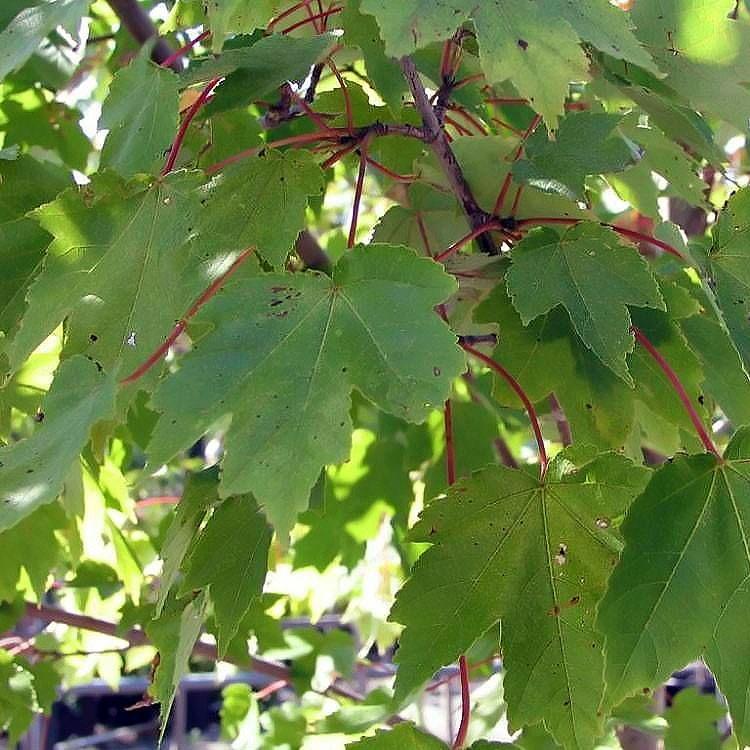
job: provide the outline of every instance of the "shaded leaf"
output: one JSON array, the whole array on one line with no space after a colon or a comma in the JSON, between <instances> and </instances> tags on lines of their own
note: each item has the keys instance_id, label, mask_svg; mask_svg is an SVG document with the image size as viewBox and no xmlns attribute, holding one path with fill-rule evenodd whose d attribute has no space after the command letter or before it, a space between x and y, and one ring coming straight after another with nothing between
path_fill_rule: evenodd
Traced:
<instances>
[{"instance_id":1,"label":"shaded leaf","mask_svg":"<svg viewBox=\"0 0 750 750\"><path fill-rule=\"evenodd\" d=\"M511 267L507 276L508 291L525 325L560 304L565 307L577 332L586 345L609 367L628 383L632 382L625 360L627 353L633 350L633 338L629 331L630 315L627 305L664 309L664 303L657 285L646 263L633 246L622 245L614 231L596 224L580 222L560 234L544 227L531 233L513 249Z\"/></svg>"},{"instance_id":2,"label":"shaded leaf","mask_svg":"<svg viewBox=\"0 0 750 750\"><path fill-rule=\"evenodd\" d=\"M181 587L182 594L206 587L213 606L218 630L218 647L220 656L224 655L231 640L237 632L241 621L261 595L268 563L268 554L271 538L271 531L251 498L246 496L229 498L216 508L190 550L185 566L185 578Z\"/></svg>"}]
</instances>

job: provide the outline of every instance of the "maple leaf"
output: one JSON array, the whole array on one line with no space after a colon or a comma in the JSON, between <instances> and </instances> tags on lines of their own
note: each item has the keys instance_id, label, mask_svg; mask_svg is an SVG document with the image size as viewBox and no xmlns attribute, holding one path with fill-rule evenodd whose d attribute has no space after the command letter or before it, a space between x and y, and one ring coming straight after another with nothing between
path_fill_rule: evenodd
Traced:
<instances>
[{"instance_id":1,"label":"maple leaf","mask_svg":"<svg viewBox=\"0 0 750 750\"><path fill-rule=\"evenodd\" d=\"M278 531L287 533L305 504L323 464L342 462L348 455L352 427L348 413L349 393L355 387L381 408L410 421L424 420L430 408L448 397L450 383L464 368L464 358L450 332L431 310L456 288L451 278L435 263L399 246L373 245L356 249L339 260L331 279L319 274L265 274L231 282L195 318L213 328L181 362L181 369L161 384L152 403L162 413L148 450L152 463L162 464L199 437L222 415L231 414L222 473L221 495L253 493Z\"/></svg>"},{"instance_id":2,"label":"maple leaf","mask_svg":"<svg viewBox=\"0 0 750 750\"><path fill-rule=\"evenodd\" d=\"M539 316L525 327L503 287L499 285L475 311L475 320L485 323L494 322L498 324L499 338L493 357L516 378L532 401L536 403L553 393L559 401L570 424L574 442L616 449L624 444L634 420L634 392L587 348L576 334L565 311L558 308ZM501 404L518 408L523 407L514 391L501 378L495 378L494 396Z\"/></svg>"},{"instance_id":3,"label":"maple leaf","mask_svg":"<svg viewBox=\"0 0 750 750\"><path fill-rule=\"evenodd\" d=\"M310 196L321 196L324 189L323 174L310 153L296 151L282 152L269 147L256 157L228 167L215 177L201 189L202 200L207 206L196 225L197 237L193 251L199 255L214 255L218 252L239 251L251 246L257 247L258 253L275 267L282 265L293 247L299 233L305 226L305 210Z\"/></svg>"},{"instance_id":4,"label":"maple leaf","mask_svg":"<svg viewBox=\"0 0 750 750\"><path fill-rule=\"evenodd\" d=\"M184 594L207 586L218 629L218 649L220 657L224 655L242 620L251 608L260 598L268 563L268 553L272 532L250 496L227 498L216 508L191 548L185 566L185 576L180 592ZM217 549L223 549L223 554L217 554Z\"/></svg>"},{"instance_id":5,"label":"maple leaf","mask_svg":"<svg viewBox=\"0 0 750 750\"><path fill-rule=\"evenodd\" d=\"M445 750L447 746L434 736L421 731L408 721L396 725L393 729L386 731L381 730L374 735L346 745L347 748L366 750Z\"/></svg>"},{"instance_id":6,"label":"maple leaf","mask_svg":"<svg viewBox=\"0 0 750 750\"><path fill-rule=\"evenodd\" d=\"M64 355L86 353L108 369L121 365L123 372L132 370L159 344L196 295L209 283L207 269L183 248L201 207L196 189L202 179L198 172L179 172L157 181L138 179L126 183L110 174L101 176L85 187L66 191L34 213L41 225L56 237L48 249L44 266L29 291L27 308L19 328L7 347L12 369L16 369L33 350L64 318L67 322Z\"/></svg>"},{"instance_id":7,"label":"maple leaf","mask_svg":"<svg viewBox=\"0 0 750 750\"><path fill-rule=\"evenodd\" d=\"M42 415L43 419L29 438L0 448L0 531L13 527L40 506L55 500L73 463L87 442L92 425L113 415L116 384L113 377L104 373L93 363L78 355L61 364L43 406Z\"/></svg>"},{"instance_id":8,"label":"maple leaf","mask_svg":"<svg viewBox=\"0 0 750 750\"><path fill-rule=\"evenodd\" d=\"M744 189L736 192L725 205L713 230L713 244L709 255L710 271L718 302L721 308L725 322L736 346L742 356L746 366L750 366L750 247L747 240L750 235L750 190Z\"/></svg>"},{"instance_id":9,"label":"maple leaf","mask_svg":"<svg viewBox=\"0 0 750 750\"><path fill-rule=\"evenodd\" d=\"M568 115L562 120L554 141L550 141L541 130L537 130L528 140L525 147L525 159L517 162L513 167L514 178L547 192L559 193L573 200L585 200L584 180L587 175L621 171L635 161L635 156L622 137L613 133L622 118L618 115L586 112L575 112ZM581 148L582 143L586 143L586 149Z\"/></svg>"},{"instance_id":10,"label":"maple leaf","mask_svg":"<svg viewBox=\"0 0 750 750\"><path fill-rule=\"evenodd\" d=\"M629 330L631 321L627 305L666 309L660 291L646 263L634 247L621 244L616 233L610 229L593 223L580 222L559 234L550 228L542 228L531 233L513 248L511 267L507 275L508 291L525 325L558 305L565 307L578 334L586 345L609 367L629 384L633 381L626 366L626 356L635 346Z\"/></svg>"},{"instance_id":11,"label":"maple leaf","mask_svg":"<svg viewBox=\"0 0 750 750\"><path fill-rule=\"evenodd\" d=\"M449 664L501 619L504 662L507 672L504 683L509 719L514 726L543 720L557 741L568 748L590 749L603 726L597 711L604 689L601 638L594 626L594 611L621 546L613 524L646 483L648 471L620 456L568 450L554 459L543 482L526 471L499 467L487 468L449 488L447 496L430 502L410 535L411 540L433 544L414 565L412 575L397 596L390 618L405 625L397 655L396 699L403 698L445 664Z\"/></svg>"},{"instance_id":12,"label":"maple leaf","mask_svg":"<svg viewBox=\"0 0 750 750\"><path fill-rule=\"evenodd\" d=\"M747 646L738 644L749 602L750 550L748 546L750 503L750 427L738 430L724 452L723 462L710 454L679 456L657 470L641 495L632 505L622 528L625 545L621 560L611 577L606 595L600 604L597 625L605 636L607 692L605 706L615 705L631 694L655 687L675 669L703 655L727 697L740 741L745 745L750 737L746 698L748 686L746 663L739 654L747 654Z\"/></svg>"},{"instance_id":13,"label":"maple leaf","mask_svg":"<svg viewBox=\"0 0 750 750\"><path fill-rule=\"evenodd\" d=\"M205 619L206 599L204 594L200 593L196 596L179 600L171 595L161 614L146 625L146 632L159 654L159 661L149 688L149 695L160 704L160 716L161 724L160 741L163 737L166 729L166 721L170 713L177 689L182 678L189 670L189 660Z\"/></svg>"},{"instance_id":14,"label":"maple leaf","mask_svg":"<svg viewBox=\"0 0 750 750\"><path fill-rule=\"evenodd\" d=\"M102 168L111 168L127 177L142 172L151 172L169 147L178 125L179 103L179 80L172 70L154 64L150 58L150 50L147 44L128 66L116 72L110 86L109 93L102 106L101 127L109 130L101 155Z\"/></svg>"}]
</instances>

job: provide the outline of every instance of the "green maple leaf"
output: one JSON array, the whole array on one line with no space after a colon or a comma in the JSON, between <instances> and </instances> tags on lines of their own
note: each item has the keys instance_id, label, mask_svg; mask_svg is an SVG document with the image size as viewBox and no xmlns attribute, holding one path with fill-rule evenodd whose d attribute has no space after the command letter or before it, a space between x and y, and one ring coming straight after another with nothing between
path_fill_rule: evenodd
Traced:
<instances>
[{"instance_id":1,"label":"green maple leaf","mask_svg":"<svg viewBox=\"0 0 750 750\"><path fill-rule=\"evenodd\" d=\"M218 494L218 472L214 467L189 476L171 523L166 532L160 552L163 564L160 580L159 594L156 605L156 616L160 615L171 589L178 579L184 562L208 510L219 501Z\"/></svg>"},{"instance_id":2,"label":"green maple leaf","mask_svg":"<svg viewBox=\"0 0 750 750\"><path fill-rule=\"evenodd\" d=\"M504 688L510 722L516 726L543 720L557 740L566 747L590 750L602 729L602 719L596 712L604 690L601 638L594 627L594 612L621 546L612 525L645 484L647 471L612 453L594 456L568 451L555 458L543 483L526 471L492 467L460 481L426 508L410 535L412 540L433 544L414 566L412 575L397 596L390 618L405 625L397 655L396 699L402 698L471 646L473 642L501 619L504 662L507 672Z\"/></svg>"},{"instance_id":3,"label":"green maple leaf","mask_svg":"<svg viewBox=\"0 0 750 750\"><path fill-rule=\"evenodd\" d=\"M141 172L151 172L164 157L177 131L179 111L179 79L171 70L154 64L150 58L150 46L146 45L129 65L116 72L110 86L109 93L102 106L101 127L109 130L101 155L101 167L111 168L128 177Z\"/></svg>"},{"instance_id":4,"label":"green maple leaf","mask_svg":"<svg viewBox=\"0 0 750 750\"><path fill-rule=\"evenodd\" d=\"M16 587L24 569L32 588L40 600L44 594L47 581L61 554L62 548L55 534L56 530L66 528L66 518L61 505L56 503L37 508L34 512L24 518L11 529L0 533L0 545L3 550L3 565L0 569L0 601L11 601L16 594Z\"/></svg>"},{"instance_id":5,"label":"green maple leaf","mask_svg":"<svg viewBox=\"0 0 750 750\"><path fill-rule=\"evenodd\" d=\"M704 654L730 704L739 738L745 745L750 737L746 698L749 686L745 662L738 656L749 652L741 634L747 611L750 570L749 526L750 498L750 429L742 428L732 437L721 462L710 454L680 456L658 469L639 498L634 502L622 527L625 548L600 606L597 625L605 635L607 691L605 706L615 705L628 695L655 687L675 669Z\"/></svg>"},{"instance_id":6,"label":"green maple leaf","mask_svg":"<svg viewBox=\"0 0 750 750\"><path fill-rule=\"evenodd\" d=\"M734 7L732 0L718 0L708 3L698 0L663 0L659 2L635 3L632 13L640 40L648 47L661 70L667 74L666 82L696 109L706 110L719 116L744 131L747 127L750 114L750 93L746 87L750 76L750 61L744 51L750 41L750 24L742 13L734 20L730 15Z\"/></svg>"},{"instance_id":7,"label":"green maple leaf","mask_svg":"<svg viewBox=\"0 0 750 750\"><path fill-rule=\"evenodd\" d=\"M87 187L68 190L35 212L36 218L55 238L48 250L43 268L29 291L27 308L17 333L7 347L13 371L64 318L67 322L64 354L86 353L107 368L122 365L121 375L132 371L155 349L210 279L208 269L184 247L201 207L196 189L201 179L198 173L180 172L153 183L139 179L125 183L107 174Z\"/></svg>"},{"instance_id":8,"label":"green maple leaf","mask_svg":"<svg viewBox=\"0 0 750 750\"><path fill-rule=\"evenodd\" d=\"M362 0L362 11L376 16L388 55L399 57L434 42L446 40L467 20L473 19L479 44L482 67L490 84L511 80L521 94L527 96L549 125L554 127L558 116L562 113L570 82L588 80L588 61L580 45L581 40L589 42L606 53L655 71L651 58L633 34L626 15L606 3L595 0L581 0L574 4L566 0L543 0L530 4L525 0L491 0L481 3L465 0L435 3L428 0L407 0L398 4L382 0Z\"/></svg>"},{"instance_id":9,"label":"green maple leaf","mask_svg":"<svg viewBox=\"0 0 750 750\"><path fill-rule=\"evenodd\" d=\"M167 720L181 679L189 670L189 660L194 646L200 634L205 617L206 599L202 593L194 597L180 600L170 597L160 616L146 624L146 633L160 655L159 662L149 689L149 694L160 703L161 739L165 733Z\"/></svg>"},{"instance_id":10,"label":"green maple leaf","mask_svg":"<svg viewBox=\"0 0 750 750\"><path fill-rule=\"evenodd\" d=\"M16 159L8 161L0 159L0 262L4 271L0 280L0 332L8 333L16 326L26 304L24 298L28 285L37 272L46 247L51 239L49 234L25 214L43 203L53 200L56 195L71 184L68 174L62 169L48 163L43 163L25 154Z\"/></svg>"},{"instance_id":11,"label":"green maple leaf","mask_svg":"<svg viewBox=\"0 0 750 750\"><path fill-rule=\"evenodd\" d=\"M236 34L242 32L250 32L257 28L264 28L270 20L283 5L282 0L255 0L251 2L244 0L202 0L202 4L212 32L212 38L213 48L215 52L221 51L225 37L229 34Z\"/></svg>"},{"instance_id":12,"label":"green maple leaf","mask_svg":"<svg viewBox=\"0 0 750 750\"><path fill-rule=\"evenodd\" d=\"M750 236L750 190L744 189L736 192L725 205L713 230L713 243L709 256L709 270L718 302L721 308L725 322L736 346L742 356L746 366L750 366L750 246L747 241Z\"/></svg>"},{"instance_id":13,"label":"green maple leaf","mask_svg":"<svg viewBox=\"0 0 750 750\"><path fill-rule=\"evenodd\" d=\"M186 563L184 580L181 589L183 594L206 586L213 605L218 631L218 648L220 657L224 655L231 640L237 633L240 623L255 602L259 602L267 568L271 531L251 497L246 496L229 498L216 508L199 536L191 547Z\"/></svg>"},{"instance_id":14,"label":"green maple leaf","mask_svg":"<svg viewBox=\"0 0 750 750\"><path fill-rule=\"evenodd\" d=\"M33 720L37 706L34 690L32 673L16 662L8 651L0 648L0 727L3 731L7 731L9 744L15 746L18 742Z\"/></svg>"},{"instance_id":15,"label":"green maple leaf","mask_svg":"<svg viewBox=\"0 0 750 750\"><path fill-rule=\"evenodd\" d=\"M667 713L669 725L664 736L665 750L720 750L724 743L716 723L726 715L726 709L713 694L699 693L696 687L692 686L679 692L675 697Z\"/></svg>"},{"instance_id":16,"label":"green maple leaf","mask_svg":"<svg viewBox=\"0 0 750 750\"><path fill-rule=\"evenodd\" d=\"M243 250L254 245L260 255L275 267L283 265L300 232L306 225L305 212L309 197L322 195L324 188L322 171L309 153L296 151L282 152L269 147L258 156L227 168L204 187L201 192L207 207L197 224L198 238L193 252L203 255Z\"/></svg>"},{"instance_id":17,"label":"green maple leaf","mask_svg":"<svg viewBox=\"0 0 750 750\"><path fill-rule=\"evenodd\" d=\"M18 69L34 54L45 37L59 26L75 25L88 8L90 0L57 0L57 2L42 2L22 9L0 33L0 82L10 73Z\"/></svg>"},{"instance_id":18,"label":"green maple leaf","mask_svg":"<svg viewBox=\"0 0 750 750\"><path fill-rule=\"evenodd\" d=\"M266 274L232 282L203 309L197 319L214 328L182 362L180 370L160 385L153 405L163 413L155 429L149 451L153 464L163 463L200 436L223 414L233 414L227 436L221 488L222 495L253 493L275 527L284 534L291 528L298 512L304 508L323 464L342 462L348 456L351 430L348 408L351 389L356 388L381 408L411 421L423 421L432 405L441 404L448 395L450 383L464 368L464 359L451 333L431 310L455 289L454 281L435 263L399 246L372 245L349 252L335 267L332 280L320 274Z\"/></svg>"},{"instance_id":19,"label":"green maple leaf","mask_svg":"<svg viewBox=\"0 0 750 750\"><path fill-rule=\"evenodd\" d=\"M405 0L396 4L385 0L361 0L361 11L376 17L387 54L393 57L401 57L432 43L449 39L453 34L470 16L475 3L465 0L447 0L439 2L432 0Z\"/></svg>"},{"instance_id":20,"label":"green maple leaf","mask_svg":"<svg viewBox=\"0 0 750 750\"><path fill-rule=\"evenodd\" d=\"M576 335L564 310L558 308L538 317L527 326L523 325L505 290L500 286L476 309L475 318L478 322L498 324L499 340L493 356L515 377L533 402L541 401L553 393L559 401L570 424L573 438L577 443L595 445L605 448L618 448L624 444L634 419L633 391L589 350ZM523 406L514 391L501 378L495 378L494 396L501 404L518 408Z\"/></svg>"},{"instance_id":21,"label":"green maple leaf","mask_svg":"<svg viewBox=\"0 0 750 750\"><path fill-rule=\"evenodd\" d=\"M477 6L474 16L482 66L489 83L499 83L509 79L521 95L528 98L533 108L542 115L546 123L553 129L556 125L558 116L562 114L571 81L588 81L588 60L581 47L578 34L564 19L551 23L555 10L547 10L542 3L530 3L526 0L488 0Z\"/></svg>"},{"instance_id":22,"label":"green maple leaf","mask_svg":"<svg viewBox=\"0 0 750 750\"><path fill-rule=\"evenodd\" d=\"M43 420L28 439L0 448L0 531L16 525L40 506L53 501L60 492L73 463L87 442L92 425L113 415L116 384L113 377L105 374L92 362L78 356L62 362L43 406Z\"/></svg>"},{"instance_id":23,"label":"green maple leaf","mask_svg":"<svg viewBox=\"0 0 750 750\"><path fill-rule=\"evenodd\" d=\"M204 81L219 75L227 75L226 80L217 88L213 99L204 110L210 115L229 109L244 108L256 100L272 96L281 85L291 80L304 80L311 66L329 55L336 42L336 37L330 34L323 34L308 38L299 38L275 34L260 39L251 45L227 50L217 58L209 59L196 66L185 74L183 81L189 83Z\"/></svg>"},{"instance_id":24,"label":"green maple leaf","mask_svg":"<svg viewBox=\"0 0 750 750\"><path fill-rule=\"evenodd\" d=\"M396 725L393 729L386 731L381 730L374 735L346 745L347 748L366 750L446 750L447 746L439 739L418 729L412 723L404 722Z\"/></svg>"},{"instance_id":25,"label":"green maple leaf","mask_svg":"<svg viewBox=\"0 0 750 750\"><path fill-rule=\"evenodd\" d=\"M562 119L555 141L550 141L542 131L538 130L529 138L525 148L525 158L513 166L513 177L546 192L559 193L573 200L583 201L585 197L584 179L587 175L621 171L636 160L633 153L621 136L612 133L621 121L620 115L585 112L574 112Z\"/></svg>"},{"instance_id":26,"label":"green maple leaf","mask_svg":"<svg viewBox=\"0 0 750 750\"><path fill-rule=\"evenodd\" d=\"M628 383L633 383L626 364L626 356L635 346L629 330L631 321L627 305L664 309L664 303L657 285L645 261L634 247L621 244L615 232L599 225L581 222L560 234L544 227L531 233L513 249L511 267L507 276L508 291L525 325L558 305L565 307L578 334L584 342L603 362Z\"/></svg>"}]
</instances>

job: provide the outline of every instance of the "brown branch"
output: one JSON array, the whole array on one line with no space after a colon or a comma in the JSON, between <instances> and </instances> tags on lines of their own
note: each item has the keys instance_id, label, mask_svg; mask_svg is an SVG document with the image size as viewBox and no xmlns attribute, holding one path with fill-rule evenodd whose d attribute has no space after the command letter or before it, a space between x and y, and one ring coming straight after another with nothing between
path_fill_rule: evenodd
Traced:
<instances>
[{"instance_id":1,"label":"brown branch","mask_svg":"<svg viewBox=\"0 0 750 750\"><path fill-rule=\"evenodd\" d=\"M142 45L148 41L158 36L158 32L146 10L137 0L107 0L125 27L137 42ZM156 63L160 64L169 58L172 54L172 50L169 45L164 39L158 38L153 46L151 57ZM174 60L169 67L179 72L182 68L179 60Z\"/></svg>"},{"instance_id":2,"label":"brown branch","mask_svg":"<svg viewBox=\"0 0 750 750\"><path fill-rule=\"evenodd\" d=\"M415 105L422 118L424 139L432 148L454 192L461 204L468 218L472 231L488 223L491 217L479 207L457 161L433 107L430 103L413 60L407 56L401 59L401 67L414 99ZM475 239L482 251L489 254L497 254L497 250L489 235L480 235Z\"/></svg>"},{"instance_id":3,"label":"brown branch","mask_svg":"<svg viewBox=\"0 0 750 750\"><path fill-rule=\"evenodd\" d=\"M46 623L60 623L73 627L96 632L126 641L132 646L149 645L149 639L145 632L139 629L132 629L121 632L115 623L46 605L36 605L27 601L26 606L26 613L27 617ZM249 657L247 664L238 664L278 680L288 680L290 676L289 670L282 665L255 657ZM214 662L219 660L216 646L198 641L193 648L193 655Z\"/></svg>"}]
</instances>

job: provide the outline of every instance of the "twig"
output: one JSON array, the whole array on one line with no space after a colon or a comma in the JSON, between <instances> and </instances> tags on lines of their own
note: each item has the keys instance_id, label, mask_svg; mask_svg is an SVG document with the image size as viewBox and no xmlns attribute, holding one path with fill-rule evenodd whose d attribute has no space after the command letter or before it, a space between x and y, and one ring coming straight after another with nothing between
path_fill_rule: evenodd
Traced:
<instances>
[{"instance_id":1,"label":"twig","mask_svg":"<svg viewBox=\"0 0 750 750\"><path fill-rule=\"evenodd\" d=\"M350 250L354 246L356 239L356 235L360 205L362 196L367 165L367 145L364 141L360 146L358 175L356 182L353 200L351 222L348 237L347 246Z\"/></svg>"},{"instance_id":2,"label":"twig","mask_svg":"<svg viewBox=\"0 0 750 750\"><path fill-rule=\"evenodd\" d=\"M466 656L462 654L459 659L459 664L461 691L461 718L459 728L454 742L452 746L453 750L456 750L463 747L467 736L471 711L469 676Z\"/></svg>"},{"instance_id":3,"label":"twig","mask_svg":"<svg viewBox=\"0 0 750 750\"><path fill-rule=\"evenodd\" d=\"M558 432L563 446L568 446L573 443L570 425L559 402L554 393L549 397L553 418L557 426Z\"/></svg>"},{"instance_id":4,"label":"twig","mask_svg":"<svg viewBox=\"0 0 750 750\"><path fill-rule=\"evenodd\" d=\"M408 56L401 58L401 67L410 89L417 109L422 119L425 142L430 144L455 194L465 211L472 229L485 225L490 218L478 205L465 178L437 117L434 109L430 103L413 60ZM483 252L494 255L498 252L487 234L478 236L478 244Z\"/></svg>"},{"instance_id":5,"label":"twig","mask_svg":"<svg viewBox=\"0 0 750 750\"><path fill-rule=\"evenodd\" d=\"M540 463L540 479L544 479L548 464L548 459L539 421L535 408L525 392L516 379L497 361L466 343L460 342L465 351L471 354L499 374L510 386L522 402L527 412L537 444Z\"/></svg>"},{"instance_id":6,"label":"twig","mask_svg":"<svg viewBox=\"0 0 750 750\"><path fill-rule=\"evenodd\" d=\"M160 64L164 67L170 67L178 61L189 51L196 45L211 35L210 31L206 30L171 54Z\"/></svg>"},{"instance_id":7,"label":"twig","mask_svg":"<svg viewBox=\"0 0 750 750\"><path fill-rule=\"evenodd\" d=\"M132 646L150 645L148 637L144 631L139 629L132 629L121 632L115 623L88 616L70 612L59 608L46 605L38 605L28 602L26 606L26 615L30 618L39 620L45 623L59 623L73 627L96 632L126 641ZM255 657L249 657L249 664L252 669L278 680L283 679L289 679L289 671L285 666ZM212 661L218 661L218 654L216 646L198 641L193 648L193 655Z\"/></svg>"},{"instance_id":8,"label":"twig","mask_svg":"<svg viewBox=\"0 0 750 750\"><path fill-rule=\"evenodd\" d=\"M631 326L631 330L637 342L643 346L663 371L682 403L705 449L722 461L721 455L705 427L678 376L666 360L642 331L635 326Z\"/></svg>"}]
</instances>

